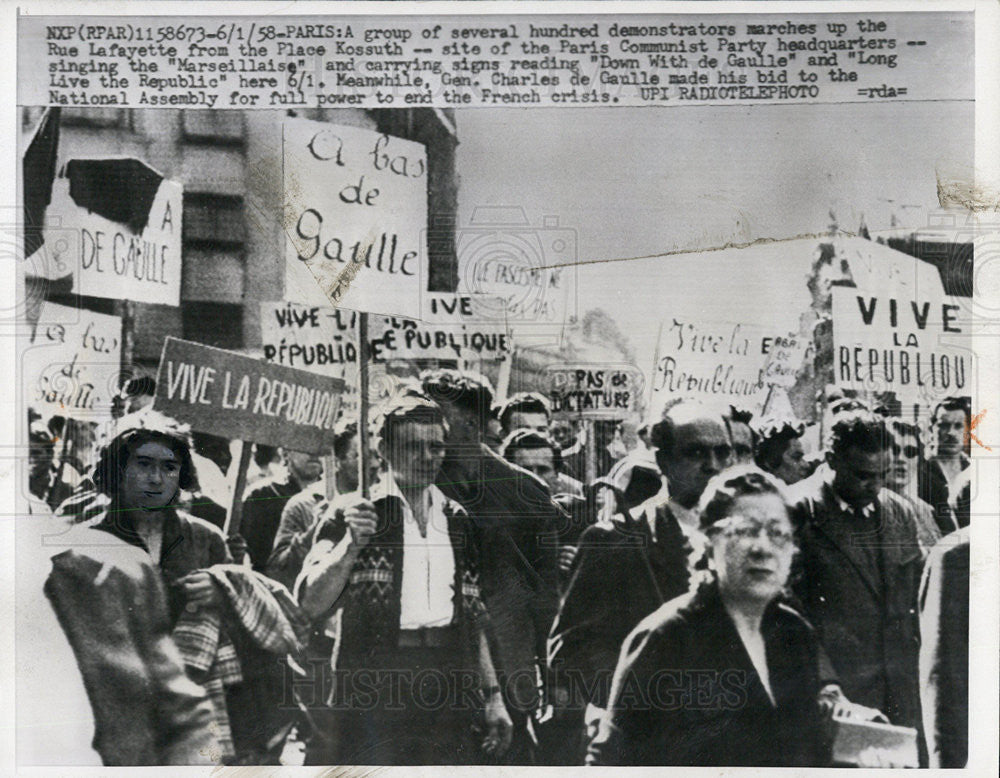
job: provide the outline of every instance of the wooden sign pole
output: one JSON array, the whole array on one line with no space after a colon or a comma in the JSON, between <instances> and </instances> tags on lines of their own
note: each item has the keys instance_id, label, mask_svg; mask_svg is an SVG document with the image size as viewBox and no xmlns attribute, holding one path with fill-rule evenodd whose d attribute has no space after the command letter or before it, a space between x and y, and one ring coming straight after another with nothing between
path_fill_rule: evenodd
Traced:
<instances>
[{"instance_id":1,"label":"wooden sign pole","mask_svg":"<svg viewBox=\"0 0 1000 778\"><path fill-rule=\"evenodd\" d=\"M243 494L246 488L247 474L252 451L252 443L245 441L239 441L237 446L241 449L236 467L233 487L233 491L224 529L224 533L228 538L239 533L243 509Z\"/></svg>"},{"instance_id":2,"label":"wooden sign pole","mask_svg":"<svg viewBox=\"0 0 1000 778\"><path fill-rule=\"evenodd\" d=\"M358 434L359 450L358 465L359 469L358 482L362 497L368 499L370 491L368 462L370 445L368 434L369 412L369 388L368 384L370 357L370 344L368 330L368 313L361 311L358 315L359 356L359 403Z\"/></svg>"},{"instance_id":3,"label":"wooden sign pole","mask_svg":"<svg viewBox=\"0 0 1000 778\"><path fill-rule=\"evenodd\" d=\"M583 421L586 437L586 485L592 484L597 477L597 454L595 430L596 425L594 419L586 419Z\"/></svg>"},{"instance_id":4,"label":"wooden sign pole","mask_svg":"<svg viewBox=\"0 0 1000 778\"><path fill-rule=\"evenodd\" d=\"M131 375L126 375L125 370L131 370L134 357L135 304L129 300L119 300L115 303L116 313L121 317L121 333L120 366L119 370L120 378L120 388L124 387Z\"/></svg>"}]
</instances>

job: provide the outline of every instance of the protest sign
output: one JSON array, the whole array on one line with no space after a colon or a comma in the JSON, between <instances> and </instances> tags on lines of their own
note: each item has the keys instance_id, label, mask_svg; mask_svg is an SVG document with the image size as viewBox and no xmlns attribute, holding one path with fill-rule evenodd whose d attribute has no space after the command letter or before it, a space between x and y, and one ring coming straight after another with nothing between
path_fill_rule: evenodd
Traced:
<instances>
[{"instance_id":1,"label":"protest sign","mask_svg":"<svg viewBox=\"0 0 1000 778\"><path fill-rule=\"evenodd\" d=\"M120 317L44 302L31 347L25 352L22 373L26 381L26 399L29 406L43 406L71 418L102 417L110 413L111 400L117 391L120 372L120 355L121 321Z\"/></svg>"},{"instance_id":2,"label":"protest sign","mask_svg":"<svg viewBox=\"0 0 1000 778\"><path fill-rule=\"evenodd\" d=\"M575 293L577 250L575 230L559 227L556 221L548 219L542 227L532 228L521 209L514 209L513 217L504 223L497 223L496 218L488 215L485 220L479 212L489 213L490 208L479 208L473 216L471 225L460 230L456 236L456 246L459 262L459 292L465 294L494 295L503 302L490 308L494 319L505 319L512 325L564 325L575 303Z\"/></svg>"},{"instance_id":3,"label":"protest sign","mask_svg":"<svg viewBox=\"0 0 1000 778\"><path fill-rule=\"evenodd\" d=\"M358 358L357 331L357 313L347 310L341 310L326 306L309 306L286 302L261 302L261 328L263 355L267 361L330 376L343 377L346 364L356 365Z\"/></svg>"},{"instance_id":4,"label":"protest sign","mask_svg":"<svg viewBox=\"0 0 1000 778\"><path fill-rule=\"evenodd\" d=\"M510 353L512 340L503 323L483 314L502 304L500 298L446 293L427 293L423 321L394 317L371 317L371 337L372 355L375 362L385 362L394 359L428 359L485 361L500 360Z\"/></svg>"},{"instance_id":5,"label":"protest sign","mask_svg":"<svg viewBox=\"0 0 1000 778\"><path fill-rule=\"evenodd\" d=\"M139 159L71 159L53 182L51 203L46 212L45 243L63 248L60 264L53 272L73 272L74 292L87 296L178 306L180 302L183 189L181 183L167 180Z\"/></svg>"},{"instance_id":6,"label":"protest sign","mask_svg":"<svg viewBox=\"0 0 1000 778\"><path fill-rule=\"evenodd\" d=\"M651 401L654 411L672 397L690 397L724 407L731 404L759 415L771 386L792 387L809 345L803 336L786 330L781 332L755 323L731 323L699 321L681 317L675 317L663 323L653 373Z\"/></svg>"},{"instance_id":7,"label":"protest sign","mask_svg":"<svg viewBox=\"0 0 1000 778\"><path fill-rule=\"evenodd\" d=\"M740 323L720 323L674 318L665 323L653 377L653 409L663 405L671 397L695 397L714 404L737 405L757 413L762 406L767 392L763 377L765 332L762 328Z\"/></svg>"},{"instance_id":8,"label":"protest sign","mask_svg":"<svg viewBox=\"0 0 1000 778\"><path fill-rule=\"evenodd\" d=\"M419 317L420 296L425 284L427 209L427 152L421 144L369 130L302 119L287 119L283 124L284 226L286 237L286 263L305 263L332 306L381 314Z\"/></svg>"},{"instance_id":9,"label":"protest sign","mask_svg":"<svg viewBox=\"0 0 1000 778\"><path fill-rule=\"evenodd\" d=\"M548 367L545 372L545 391L550 401L553 415L565 417L599 420L622 420L638 411L638 403L642 393L642 379L639 370L631 365L597 365L584 363L580 364L562 364Z\"/></svg>"},{"instance_id":10,"label":"protest sign","mask_svg":"<svg viewBox=\"0 0 1000 778\"><path fill-rule=\"evenodd\" d=\"M765 354L762 379L766 385L771 386L792 387L795 383L797 374L803 363L809 344L806 338L797 333L789 332L783 335L764 336L762 342L762 350Z\"/></svg>"},{"instance_id":11,"label":"protest sign","mask_svg":"<svg viewBox=\"0 0 1000 778\"><path fill-rule=\"evenodd\" d=\"M324 453L332 450L333 432L344 384L341 379L321 377L312 372L271 364L227 351L167 337L160 362L154 408L189 424L194 429L232 439L265 443L311 453Z\"/></svg>"},{"instance_id":12,"label":"protest sign","mask_svg":"<svg viewBox=\"0 0 1000 778\"><path fill-rule=\"evenodd\" d=\"M833 287L834 382L838 387L859 390L895 392L899 399L908 402L925 402L951 395L969 394L973 368L971 349L957 345L966 327L966 300L930 293L905 297L850 287Z\"/></svg>"}]
</instances>

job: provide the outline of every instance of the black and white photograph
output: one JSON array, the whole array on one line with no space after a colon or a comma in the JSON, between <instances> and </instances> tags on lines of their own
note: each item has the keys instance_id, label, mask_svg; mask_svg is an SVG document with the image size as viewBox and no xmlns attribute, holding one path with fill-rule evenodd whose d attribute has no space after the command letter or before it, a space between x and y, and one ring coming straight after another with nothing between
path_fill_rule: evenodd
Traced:
<instances>
[{"instance_id":1,"label":"black and white photograph","mask_svg":"<svg viewBox=\"0 0 1000 778\"><path fill-rule=\"evenodd\" d=\"M282 10L263 16L246 2L214 16L144 16L114 5L93 16L81 5L39 9L16 18L15 194L4 239L14 263L3 331L13 360L8 379L9 549L13 770L170 766L362 766L832 768L964 768L990 775L997 762L996 528L998 419L994 333L999 198L986 180L976 47L991 16L966 3L904 9L897 4L768 3L767 8L595 11L447 11Z\"/></svg>"}]
</instances>

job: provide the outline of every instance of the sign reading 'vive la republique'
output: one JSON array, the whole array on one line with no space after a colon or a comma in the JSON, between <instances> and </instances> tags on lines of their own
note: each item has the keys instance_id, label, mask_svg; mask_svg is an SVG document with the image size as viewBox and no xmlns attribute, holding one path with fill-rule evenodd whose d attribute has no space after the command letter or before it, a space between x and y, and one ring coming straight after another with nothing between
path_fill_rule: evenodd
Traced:
<instances>
[{"instance_id":1,"label":"sign reading 'vive la republique'","mask_svg":"<svg viewBox=\"0 0 1000 778\"><path fill-rule=\"evenodd\" d=\"M968 313L965 308L967 301L944 295L932 295L925 299L880 294L851 287L833 287L834 379L841 388L893 391L904 401L924 401L968 393L974 369L972 350L961 344Z\"/></svg>"},{"instance_id":2,"label":"sign reading 'vive la republique'","mask_svg":"<svg viewBox=\"0 0 1000 778\"><path fill-rule=\"evenodd\" d=\"M342 380L266 362L224 350L172 338L166 338L158 372L154 408L190 425L193 429L228 438L267 444L315 454L329 453L332 449L333 433L344 385Z\"/></svg>"}]
</instances>

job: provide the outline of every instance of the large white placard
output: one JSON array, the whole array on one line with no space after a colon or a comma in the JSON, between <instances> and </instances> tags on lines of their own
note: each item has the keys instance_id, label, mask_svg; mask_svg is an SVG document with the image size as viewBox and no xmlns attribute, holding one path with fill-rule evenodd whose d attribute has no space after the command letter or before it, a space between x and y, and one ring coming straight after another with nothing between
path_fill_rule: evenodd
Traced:
<instances>
[{"instance_id":1,"label":"large white placard","mask_svg":"<svg viewBox=\"0 0 1000 778\"><path fill-rule=\"evenodd\" d=\"M178 306L181 292L183 186L175 181L160 178L158 186L141 187L132 183L139 175L154 181L160 176L142 161L133 159L71 160L53 181L52 200L46 212L45 243L62 249L61 266L52 270L57 275L73 272L75 293L87 296ZM91 173L90 187L84 186L85 175L73 176L75 162L78 169L101 165L100 170L111 171L121 186L105 186ZM124 214L128 217L121 221L116 214Z\"/></svg>"},{"instance_id":2,"label":"large white placard","mask_svg":"<svg viewBox=\"0 0 1000 778\"><path fill-rule=\"evenodd\" d=\"M306 264L332 307L419 318L421 292L426 282L427 172L426 149L420 144L366 129L292 118L283 123L284 201L284 229L286 237L286 262Z\"/></svg>"}]
</instances>

